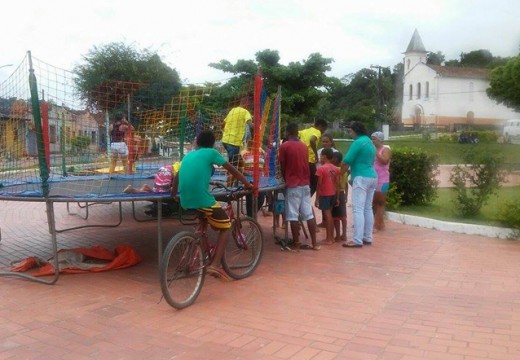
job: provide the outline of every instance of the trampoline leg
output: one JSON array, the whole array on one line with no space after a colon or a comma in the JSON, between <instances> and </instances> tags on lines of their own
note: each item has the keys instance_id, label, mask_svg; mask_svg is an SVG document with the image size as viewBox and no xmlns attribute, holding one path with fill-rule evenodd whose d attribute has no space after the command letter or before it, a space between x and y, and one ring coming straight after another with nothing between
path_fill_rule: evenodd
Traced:
<instances>
[{"instance_id":1,"label":"trampoline leg","mask_svg":"<svg viewBox=\"0 0 520 360\"><path fill-rule=\"evenodd\" d=\"M157 222L158 242L158 247L157 245L158 251L158 269L160 264L162 256L163 251L162 248L163 248L162 243L162 202L159 198L159 200L157 200L157 210L158 208L157 215Z\"/></svg>"}]
</instances>

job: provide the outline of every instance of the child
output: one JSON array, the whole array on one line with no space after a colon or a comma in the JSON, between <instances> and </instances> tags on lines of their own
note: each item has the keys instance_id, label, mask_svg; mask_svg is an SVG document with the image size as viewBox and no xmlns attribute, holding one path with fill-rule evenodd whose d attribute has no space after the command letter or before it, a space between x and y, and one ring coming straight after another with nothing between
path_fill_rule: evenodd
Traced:
<instances>
[{"instance_id":1,"label":"child","mask_svg":"<svg viewBox=\"0 0 520 360\"><path fill-rule=\"evenodd\" d=\"M332 164L331 162L333 158L333 150L330 148L326 148L321 152L321 156L320 160L322 164L316 173L318 180L317 186L315 206L322 210L325 216L326 234L326 238L322 243L326 245L334 244L334 239L333 235L334 225L332 215L332 207L339 204L337 193L337 186L339 174L337 167Z\"/></svg>"},{"instance_id":2,"label":"child","mask_svg":"<svg viewBox=\"0 0 520 360\"><path fill-rule=\"evenodd\" d=\"M209 183L214 169L214 165L221 166L233 176L243 183L246 189L252 189L252 184L214 148L215 142L215 134L210 130L204 130L196 138L197 149L188 153L183 159L180 169L173 184L172 195L175 198L178 192L182 208L187 209L195 209L202 213L206 216L211 227L219 232L216 248L212 263L207 268L207 272L224 279L230 279L221 267L221 260L224 253L231 226L230 220L227 214L209 191Z\"/></svg>"},{"instance_id":3,"label":"child","mask_svg":"<svg viewBox=\"0 0 520 360\"><path fill-rule=\"evenodd\" d=\"M346 201L348 193L348 172L345 172L342 176L340 168L343 156L340 152L334 152L332 161L333 165L337 166L338 168L339 179L338 184L338 193L339 205L333 207L332 211L332 215L334 222L335 234L336 232L335 241L337 242L341 241L346 242L347 238L346 234L347 224Z\"/></svg>"},{"instance_id":4,"label":"child","mask_svg":"<svg viewBox=\"0 0 520 360\"><path fill-rule=\"evenodd\" d=\"M154 184L153 189L146 183L135 189L132 185L128 185L123 191L123 193L170 193L174 185L175 177L179 170L180 166L180 162L178 161L171 165L166 165L161 167L156 173L154 177ZM164 200L162 202L162 213L164 216L168 216L174 213L178 212L178 204L175 202ZM154 202L143 212L147 215L156 217L158 214L158 207L156 202Z\"/></svg>"},{"instance_id":5,"label":"child","mask_svg":"<svg viewBox=\"0 0 520 360\"><path fill-rule=\"evenodd\" d=\"M339 150L335 149L335 144L332 135L328 133L323 133L321 137L321 140L322 148L318 149L317 153L318 157L318 162L316 165L317 169L318 168L322 165L321 160L321 152L326 148L330 148L334 151L332 152L336 152ZM323 228L326 226L324 222L325 216L322 210L322 222L317 226Z\"/></svg>"},{"instance_id":6,"label":"child","mask_svg":"<svg viewBox=\"0 0 520 360\"><path fill-rule=\"evenodd\" d=\"M171 165L166 165L160 168L157 172L154 177L154 185L153 190L148 184L144 184L138 188L134 188L132 185L128 185L123 191L123 193L133 193L156 192L160 193L171 192L173 179L179 170L180 166L180 162L178 161Z\"/></svg>"}]
</instances>

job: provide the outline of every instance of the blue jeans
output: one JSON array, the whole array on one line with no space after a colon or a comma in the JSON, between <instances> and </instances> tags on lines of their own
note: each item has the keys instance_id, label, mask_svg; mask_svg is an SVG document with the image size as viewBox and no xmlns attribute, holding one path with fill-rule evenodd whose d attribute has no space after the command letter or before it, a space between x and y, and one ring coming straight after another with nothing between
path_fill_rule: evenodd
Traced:
<instances>
[{"instance_id":1,"label":"blue jeans","mask_svg":"<svg viewBox=\"0 0 520 360\"><path fill-rule=\"evenodd\" d=\"M372 204L375 190L377 185L377 178L371 178L356 176L353 181L352 188L352 207L354 227L354 231L353 242L362 245L364 240L366 242L371 242L374 222L374 217L372 208Z\"/></svg>"},{"instance_id":2,"label":"blue jeans","mask_svg":"<svg viewBox=\"0 0 520 360\"><path fill-rule=\"evenodd\" d=\"M238 168L239 164L240 156L240 147L238 146L233 145L225 143L223 143L223 147L224 147L228 155L228 162L236 168Z\"/></svg>"}]
</instances>

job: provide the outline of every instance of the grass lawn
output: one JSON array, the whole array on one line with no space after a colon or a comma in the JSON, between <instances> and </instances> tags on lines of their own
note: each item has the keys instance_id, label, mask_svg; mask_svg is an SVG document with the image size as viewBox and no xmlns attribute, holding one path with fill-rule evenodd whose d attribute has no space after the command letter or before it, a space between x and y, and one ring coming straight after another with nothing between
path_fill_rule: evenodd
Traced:
<instances>
[{"instance_id":1,"label":"grass lawn","mask_svg":"<svg viewBox=\"0 0 520 360\"><path fill-rule=\"evenodd\" d=\"M396 212L406 214L426 217L439 220L472 224L490 225L497 226L503 226L496 219L496 214L503 204L509 201L520 200L520 185L512 187L504 187L500 188L498 194L492 197L487 204L482 207L480 214L472 218L465 218L461 217L455 213L455 208L453 202L456 195L452 189L448 188L441 188L437 189L438 196L431 204L423 206L411 206L399 208Z\"/></svg>"},{"instance_id":2,"label":"grass lawn","mask_svg":"<svg viewBox=\"0 0 520 360\"><path fill-rule=\"evenodd\" d=\"M475 144L464 144L444 142L434 141L427 141L417 138L408 138L404 139L400 138L395 140L391 139L385 142L393 149L406 147L419 148L428 153L438 154L439 158L439 164L458 164L462 162L462 156L464 152L474 149L484 149L491 152L504 154L504 163L508 166L518 169L520 168L520 145L516 144L483 143ZM352 142L336 141L336 148L345 154Z\"/></svg>"},{"instance_id":3,"label":"grass lawn","mask_svg":"<svg viewBox=\"0 0 520 360\"><path fill-rule=\"evenodd\" d=\"M520 185L513 187L502 187L499 191L498 195L493 196L487 204L482 207L481 213L473 218L462 218L455 213L455 208L452 202L456 195L454 191L448 188L439 188L437 191L438 196L432 204L422 206L400 207L396 212L447 221L486 225L501 226L496 219L496 215L501 205L507 201L515 200L520 200ZM433 153L439 155L439 164L457 164L462 163L462 156L465 151L476 149L483 149L490 152L503 154L505 166L510 169L520 169L520 145L516 144L483 143L475 144L464 144L434 141L427 141L417 137L393 139L384 142L389 145L394 149L405 147L419 148L428 153ZM336 148L345 154L352 143L351 141L336 141Z\"/></svg>"}]
</instances>

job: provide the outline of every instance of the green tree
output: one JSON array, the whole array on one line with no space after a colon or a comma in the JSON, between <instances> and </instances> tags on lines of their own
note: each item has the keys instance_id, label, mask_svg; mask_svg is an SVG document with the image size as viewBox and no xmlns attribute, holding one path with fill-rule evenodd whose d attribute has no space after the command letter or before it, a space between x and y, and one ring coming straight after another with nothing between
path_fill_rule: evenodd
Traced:
<instances>
[{"instance_id":1,"label":"green tree","mask_svg":"<svg viewBox=\"0 0 520 360\"><path fill-rule=\"evenodd\" d=\"M353 121L361 121L370 129L375 128L376 118L378 107L378 97L381 96L382 104L382 119L378 119L384 123L393 123L395 119L399 119L399 112L397 109L400 103L396 98L396 94L402 94L402 70L403 66L396 65L392 74L389 68L381 68L381 80L378 79L378 71L368 68L364 68L353 74L349 74L341 79L332 79L327 88L328 95L320 104L320 113L327 114L337 120L341 120L343 123ZM378 89L379 83L381 87L381 93L379 96Z\"/></svg>"},{"instance_id":2,"label":"green tree","mask_svg":"<svg viewBox=\"0 0 520 360\"><path fill-rule=\"evenodd\" d=\"M327 96L326 89L332 81L325 73L331 70L330 65L334 59L324 57L318 53L311 54L307 59L300 62L292 62L287 65L279 64L280 56L277 50L266 49L255 54L255 60L238 60L234 65L227 60L221 60L217 63L210 63L209 66L236 76L222 87L229 96L234 93L236 98L238 92L243 90L260 68L264 81L264 86L269 94L275 94L279 85L283 88L282 108L285 115L293 118L308 119L316 116L319 102Z\"/></svg>"},{"instance_id":3,"label":"green tree","mask_svg":"<svg viewBox=\"0 0 520 360\"><path fill-rule=\"evenodd\" d=\"M490 86L487 90L488 95L499 102L520 111L520 55L508 61L505 65L496 68L492 70L491 75Z\"/></svg>"},{"instance_id":4,"label":"green tree","mask_svg":"<svg viewBox=\"0 0 520 360\"><path fill-rule=\"evenodd\" d=\"M82 63L75 66L74 71L77 75L76 83L82 98L90 108L104 110L107 101L114 105L118 102L119 97L124 96L121 92L132 92L137 106L144 108L154 108L161 107L178 92L180 85L180 79L176 70L163 63L157 54L147 49L140 50L122 42L114 42L105 45L95 46L84 55Z\"/></svg>"},{"instance_id":5,"label":"green tree","mask_svg":"<svg viewBox=\"0 0 520 360\"><path fill-rule=\"evenodd\" d=\"M483 68L487 67L492 63L494 58L492 54L489 50L483 49L476 50L466 53L462 52L460 56L460 62L461 66L466 67L478 67Z\"/></svg>"},{"instance_id":6,"label":"green tree","mask_svg":"<svg viewBox=\"0 0 520 360\"><path fill-rule=\"evenodd\" d=\"M428 52L427 55L427 64L432 65L441 65L443 64L445 60L445 56L442 52L438 51L436 52Z\"/></svg>"}]
</instances>

